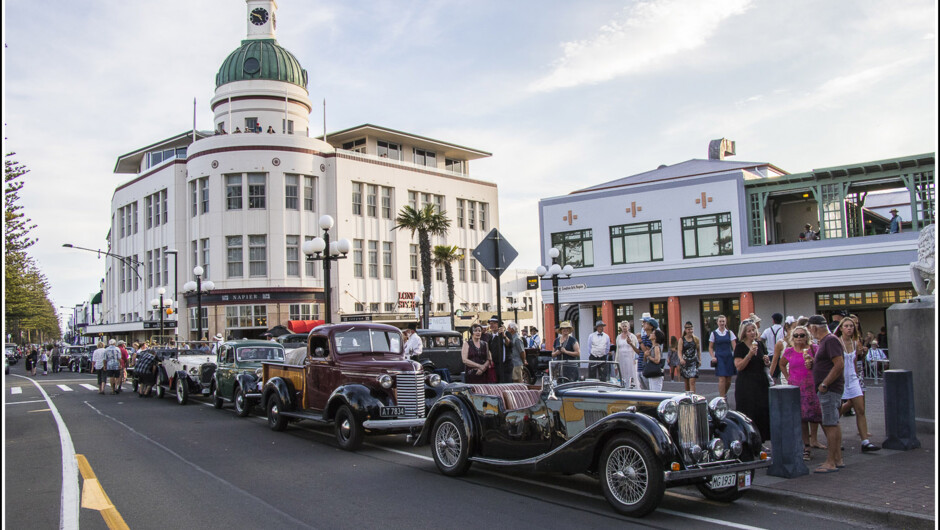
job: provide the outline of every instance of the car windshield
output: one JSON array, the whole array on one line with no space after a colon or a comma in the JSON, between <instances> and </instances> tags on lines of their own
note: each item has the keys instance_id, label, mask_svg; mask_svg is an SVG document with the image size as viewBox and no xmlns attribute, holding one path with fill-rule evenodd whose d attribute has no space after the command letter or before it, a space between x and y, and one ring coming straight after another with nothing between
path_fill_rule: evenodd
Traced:
<instances>
[{"instance_id":1,"label":"car windshield","mask_svg":"<svg viewBox=\"0 0 940 530\"><path fill-rule=\"evenodd\" d=\"M401 353L401 332L369 329L351 329L344 331L338 331L334 336L337 352L341 354L369 352L374 353Z\"/></svg>"},{"instance_id":2,"label":"car windshield","mask_svg":"<svg viewBox=\"0 0 940 530\"><path fill-rule=\"evenodd\" d=\"M550 361L549 366L549 378L554 386L574 382L603 383L623 387L619 364L615 362L602 361L572 360L570 361Z\"/></svg>"},{"instance_id":3,"label":"car windshield","mask_svg":"<svg viewBox=\"0 0 940 530\"><path fill-rule=\"evenodd\" d=\"M236 356L238 361L284 361L284 349L280 348L264 346L240 347L236 349Z\"/></svg>"}]
</instances>

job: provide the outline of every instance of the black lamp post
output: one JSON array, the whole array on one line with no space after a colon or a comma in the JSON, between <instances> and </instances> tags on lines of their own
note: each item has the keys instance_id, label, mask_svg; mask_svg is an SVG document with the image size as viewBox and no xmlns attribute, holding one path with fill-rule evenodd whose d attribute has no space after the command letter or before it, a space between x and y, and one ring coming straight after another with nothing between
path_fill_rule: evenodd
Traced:
<instances>
[{"instance_id":1,"label":"black lamp post","mask_svg":"<svg viewBox=\"0 0 940 530\"><path fill-rule=\"evenodd\" d=\"M178 283L178 250L174 249L169 249L164 252L164 254L169 254L173 256L174 266L174 299L177 304L177 311L178 309L179 298Z\"/></svg>"},{"instance_id":2,"label":"black lamp post","mask_svg":"<svg viewBox=\"0 0 940 530\"><path fill-rule=\"evenodd\" d=\"M551 278L553 289L554 311L554 321L552 325L553 334L557 327L559 320L559 313L560 309L559 304L558 283L560 274L569 279L573 273L573 266L569 264L562 268L557 261L559 254L559 250L553 247L549 251L549 255L552 261L551 265L547 269L545 265L540 265L536 270L537 275L544 277L548 274Z\"/></svg>"},{"instance_id":3,"label":"black lamp post","mask_svg":"<svg viewBox=\"0 0 940 530\"><path fill-rule=\"evenodd\" d=\"M162 287L158 289L159 298L151 300L151 305L159 311L160 315L160 336L162 341L164 334L165 327L164 322L164 313L167 307L172 305L173 301L168 298L163 298L167 291Z\"/></svg>"},{"instance_id":4,"label":"black lamp post","mask_svg":"<svg viewBox=\"0 0 940 530\"><path fill-rule=\"evenodd\" d=\"M202 309L201 298L203 293L207 293L214 289L214 283L210 280L203 281L202 278L204 271L202 267L197 265L193 269L193 273L196 280L187 282L184 286L184 291L188 293L195 293L197 300L197 313L196 317L197 325L197 340L201 341L203 336L202 329Z\"/></svg>"},{"instance_id":5,"label":"black lamp post","mask_svg":"<svg viewBox=\"0 0 940 530\"><path fill-rule=\"evenodd\" d=\"M308 261L322 261L324 274L325 314L325 323L332 324L331 262L340 259L346 258L351 246L349 241L345 238L331 243L329 231L334 226L334 219L328 215L322 215L319 220L319 226L323 231L323 238L317 237L304 243L302 249Z\"/></svg>"}]
</instances>

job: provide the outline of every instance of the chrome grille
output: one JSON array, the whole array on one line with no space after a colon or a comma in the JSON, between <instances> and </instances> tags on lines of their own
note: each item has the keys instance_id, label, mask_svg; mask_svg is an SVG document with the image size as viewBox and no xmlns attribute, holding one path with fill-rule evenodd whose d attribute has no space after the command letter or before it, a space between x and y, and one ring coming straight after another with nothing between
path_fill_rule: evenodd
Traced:
<instances>
[{"instance_id":1,"label":"chrome grille","mask_svg":"<svg viewBox=\"0 0 940 530\"><path fill-rule=\"evenodd\" d=\"M683 399L678 404L677 437L677 442L686 461L693 462L694 460L691 455L691 449L693 445L697 445L706 451L709 437L707 402L703 399L695 401L688 399Z\"/></svg>"},{"instance_id":2,"label":"chrome grille","mask_svg":"<svg viewBox=\"0 0 940 530\"><path fill-rule=\"evenodd\" d=\"M424 372L403 372L396 375L396 393L397 405L405 407L406 412L404 417L413 418L425 418L424 380Z\"/></svg>"}]
</instances>

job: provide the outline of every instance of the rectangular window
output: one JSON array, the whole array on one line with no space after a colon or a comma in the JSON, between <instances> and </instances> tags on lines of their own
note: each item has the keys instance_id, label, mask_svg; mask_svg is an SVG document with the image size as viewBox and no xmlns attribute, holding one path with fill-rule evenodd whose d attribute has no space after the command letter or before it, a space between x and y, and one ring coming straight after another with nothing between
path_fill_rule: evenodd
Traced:
<instances>
[{"instance_id":1,"label":"rectangular window","mask_svg":"<svg viewBox=\"0 0 940 530\"><path fill-rule=\"evenodd\" d=\"M477 271L477 261L475 257L468 255L470 271L470 282L478 282Z\"/></svg>"},{"instance_id":2,"label":"rectangular window","mask_svg":"<svg viewBox=\"0 0 940 530\"><path fill-rule=\"evenodd\" d=\"M444 269L442 266L438 265L436 266L435 267L435 279L438 281L444 281Z\"/></svg>"},{"instance_id":3,"label":"rectangular window","mask_svg":"<svg viewBox=\"0 0 940 530\"><path fill-rule=\"evenodd\" d=\"M294 120L286 120L286 125L284 119L282 119L282 132L290 135L294 134Z\"/></svg>"},{"instance_id":4,"label":"rectangular window","mask_svg":"<svg viewBox=\"0 0 940 530\"><path fill-rule=\"evenodd\" d=\"M467 201L468 225L469 229L476 229L476 222L475 218L476 214L476 201Z\"/></svg>"},{"instance_id":5,"label":"rectangular window","mask_svg":"<svg viewBox=\"0 0 940 530\"><path fill-rule=\"evenodd\" d=\"M153 224L155 228L161 224L161 214L163 210L161 202L162 195L159 191L153 195L154 199L154 206L153 213L154 217Z\"/></svg>"},{"instance_id":6,"label":"rectangular window","mask_svg":"<svg viewBox=\"0 0 940 530\"><path fill-rule=\"evenodd\" d=\"M120 292L122 293L126 292L125 284L126 280L126 273L127 265L123 263L120 267L119 278Z\"/></svg>"},{"instance_id":7,"label":"rectangular window","mask_svg":"<svg viewBox=\"0 0 940 530\"><path fill-rule=\"evenodd\" d=\"M414 163L418 165L433 167L437 166L435 153L430 151L415 148L413 149L414 157Z\"/></svg>"},{"instance_id":8,"label":"rectangular window","mask_svg":"<svg viewBox=\"0 0 940 530\"><path fill-rule=\"evenodd\" d=\"M434 202L436 210L439 213L444 212L444 197L441 195L434 195Z\"/></svg>"},{"instance_id":9,"label":"rectangular window","mask_svg":"<svg viewBox=\"0 0 940 530\"><path fill-rule=\"evenodd\" d=\"M131 268L133 272L133 288L136 292L139 287L140 277L136 267L132 266ZM132 256L133 260L133 263L138 263L138 257L136 254Z\"/></svg>"},{"instance_id":10,"label":"rectangular window","mask_svg":"<svg viewBox=\"0 0 940 530\"><path fill-rule=\"evenodd\" d=\"M299 244L299 235L286 235L286 270L287 276L300 277Z\"/></svg>"},{"instance_id":11,"label":"rectangular window","mask_svg":"<svg viewBox=\"0 0 940 530\"><path fill-rule=\"evenodd\" d=\"M422 200L421 207L423 208L428 205L432 203L432 195L429 193L422 193L421 196Z\"/></svg>"},{"instance_id":12,"label":"rectangular window","mask_svg":"<svg viewBox=\"0 0 940 530\"><path fill-rule=\"evenodd\" d=\"M379 310L380 304L378 303L370 303L370 312L375 313L377 313Z\"/></svg>"},{"instance_id":13,"label":"rectangular window","mask_svg":"<svg viewBox=\"0 0 940 530\"><path fill-rule=\"evenodd\" d=\"M552 234L552 246L560 250L559 263L563 266L569 264L576 268L593 266L593 250L592 229L565 232Z\"/></svg>"},{"instance_id":14,"label":"rectangular window","mask_svg":"<svg viewBox=\"0 0 940 530\"><path fill-rule=\"evenodd\" d=\"M305 275L309 278L316 278L316 267L315 265L320 262L309 260L305 260ZM313 240L317 236L305 236L304 242Z\"/></svg>"},{"instance_id":15,"label":"rectangular window","mask_svg":"<svg viewBox=\"0 0 940 530\"><path fill-rule=\"evenodd\" d=\"M354 274L355 277L360 278L364 278L363 265L363 250L364 240L358 239L353 239L353 252Z\"/></svg>"},{"instance_id":16,"label":"rectangular window","mask_svg":"<svg viewBox=\"0 0 940 530\"><path fill-rule=\"evenodd\" d=\"M681 218L682 227L683 247L684 258L692 258L733 254L733 248L730 213L721 213L721 214Z\"/></svg>"},{"instance_id":17,"label":"rectangular window","mask_svg":"<svg viewBox=\"0 0 940 530\"><path fill-rule=\"evenodd\" d=\"M200 193L201 205L201 213L209 213L209 177L205 177L200 179L201 189Z\"/></svg>"},{"instance_id":18,"label":"rectangular window","mask_svg":"<svg viewBox=\"0 0 940 530\"><path fill-rule=\"evenodd\" d=\"M385 303L384 306L384 312L389 313L394 313L396 310L396 304L394 303Z\"/></svg>"},{"instance_id":19,"label":"rectangular window","mask_svg":"<svg viewBox=\"0 0 940 530\"><path fill-rule=\"evenodd\" d=\"M244 119L245 125L245 132L254 132L258 129L259 125L257 117L248 117Z\"/></svg>"},{"instance_id":20,"label":"rectangular window","mask_svg":"<svg viewBox=\"0 0 940 530\"><path fill-rule=\"evenodd\" d=\"M368 243L368 270L370 278L379 278L378 250L378 241L370 240Z\"/></svg>"},{"instance_id":21,"label":"rectangular window","mask_svg":"<svg viewBox=\"0 0 940 530\"><path fill-rule=\"evenodd\" d=\"M377 202L378 186L370 184L365 188L367 189L366 198L366 212L367 216L372 217L377 217Z\"/></svg>"},{"instance_id":22,"label":"rectangular window","mask_svg":"<svg viewBox=\"0 0 940 530\"><path fill-rule=\"evenodd\" d=\"M116 215L120 218L119 223L119 238L125 238L125 221L124 208L119 208Z\"/></svg>"},{"instance_id":23,"label":"rectangular window","mask_svg":"<svg viewBox=\"0 0 940 530\"><path fill-rule=\"evenodd\" d=\"M197 187L197 180L192 180L189 185L191 200L191 217L195 217L198 212Z\"/></svg>"},{"instance_id":24,"label":"rectangular window","mask_svg":"<svg viewBox=\"0 0 940 530\"><path fill-rule=\"evenodd\" d=\"M304 211L315 211L315 178L311 176L303 176L304 184Z\"/></svg>"},{"instance_id":25,"label":"rectangular window","mask_svg":"<svg viewBox=\"0 0 940 530\"><path fill-rule=\"evenodd\" d=\"M408 190L408 199L409 207L410 205L413 209L418 210L417 192Z\"/></svg>"},{"instance_id":26,"label":"rectangular window","mask_svg":"<svg viewBox=\"0 0 940 530\"><path fill-rule=\"evenodd\" d=\"M317 306L314 304L289 304L289 320L310 320L315 319L319 316L315 311Z\"/></svg>"},{"instance_id":27,"label":"rectangular window","mask_svg":"<svg viewBox=\"0 0 940 530\"><path fill-rule=\"evenodd\" d=\"M480 208L479 217L479 222L480 230L487 231L487 209L488 205L485 203L479 203Z\"/></svg>"},{"instance_id":28,"label":"rectangular window","mask_svg":"<svg viewBox=\"0 0 940 530\"><path fill-rule=\"evenodd\" d=\"M162 260L163 282L164 285L169 285L169 255L167 252L168 247L164 246L162 249L163 262Z\"/></svg>"},{"instance_id":29,"label":"rectangular window","mask_svg":"<svg viewBox=\"0 0 940 530\"><path fill-rule=\"evenodd\" d=\"M363 303L357 302L354 305L354 309L356 313L361 313L365 311L365 306Z\"/></svg>"},{"instance_id":30,"label":"rectangular window","mask_svg":"<svg viewBox=\"0 0 940 530\"><path fill-rule=\"evenodd\" d=\"M266 235L249 235L249 275L252 277L266 277L267 271Z\"/></svg>"},{"instance_id":31,"label":"rectangular window","mask_svg":"<svg viewBox=\"0 0 940 530\"><path fill-rule=\"evenodd\" d=\"M226 194L227 210L237 210L243 208L243 196L242 175L238 174L239 175L225 175L226 189Z\"/></svg>"},{"instance_id":32,"label":"rectangular window","mask_svg":"<svg viewBox=\"0 0 940 530\"><path fill-rule=\"evenodd\" d=\"M465 257L470 255L464 250L463 254L458 261L458 278L460 282L467 282L467 261Z\"/></svg>"},{"instance_id":33,"label":"rectangular window","mask_svg":"<svg viewBox=\"0 0 940 530\"><path fill-rule=\"evenodd\" d=\"M145 198L146 210L146 215L147 221L146 225L147 229L152 228L153 199L153 196L151 195Z\"/></svg>"},{"instance_id":34,"label":"rectangular window","mask_svg":"<svg viewBox=\"0 0 940 530\"><path fill-rule=\"evenodd\" d=\"M226 306L226 328L232 329L241 328L267 328L266 306L262 305L249 306L244 305L242 306Z\"/></svg>"},{"instance_id":35,"label":"rectangular window","mask_svg":"<svg viewBox=\"0 0 940 530\"><path fill-rule=\"evenodd\" d=\"M383 249L382 253L383 269L383 277L389 279L393 278L393 270L392 266L393 262L392 249L392 242L383 242L382 245Z\"/></svg>"},{"instance_id":36,"label":"rectangular window","mask_svg":"<svg viewBox=\"0 0 940 530\"><path fill-rule=\"evenodd\" d=\"M656 261L663 261L662 242L662 229L660 220L655 222L610 226L611 252L612 264L623 264Z\"/></svg>"},{"instance_id":37,"label":"rectangular window","mask_svg":"<svg viewBox=\"0 0 940 530\"><path fill-rule=\"evenodd\" d=\"M199 265L198 241L194 239L191 243L191 255L192 263L194 267Z\"/></svg>"},{"instance_id":38,"label":"rectangular window","mask_svg":"<svg viewBox=\"0 0 940 530\"><path fill-rule=\"evenodd\" d=\"M390 187L382 187L381 207L382 209L382 218L387 219L392 219L392 200L391 196L392 190Z\"/></svg>"},{"instance_id":39,"label":"rectangular window","mask_svg":"<svg viewBox=\"0 0 940 530\"><path fill-rule=\"evenodd\" d=\"M226 240L227 254L227 278L243 277L243 240L242 236L227 236Z\"/></svg>"},{"instance_id":40,"label":"rectangular window","mask_svg":"<svg viewBox=\"0 0 940 530\"><path fill-rule=\"evenodd\" d=\"M384 141L377 141L377 155L381 158L387 158L395 160L401 160L401 145Z\"/></svg>"},{"instance_id":41,"label":"rectangular window","mask_svg":"<svg viewBox=\"0 0 940 530\"><path fill-rule=\"evenodd\" d=\"M262 209L266 208L266 175L262 173L248 173L248 205L249 209Z\"/></svg>"},{"instance_id":42,"label":"rectangular window","mask_svg":"<svg viewBox=\"0 0 940 530\"><path fill-rule=\"evenodd\" d=\"M458 227L462 228L464 227L464 223L465 199L457 199L457 223Z\"/></svg>"},{"instance_id":43,"label":"rectangular window","mask_svg":"<svg viewBox=\"0 0 940 530\"><path fill-rule=\"evenodd\" d=\"M352 211L353 215L362 215L362 184L357 182L352 182Z\"/></svg>"},{"instance_id":44,"label":"rectangular window","mask_svg":"<svg viewBox=\"0 0 940 530\"><path fill-rule=\"evenodd\" d=\"M343 143L342 145L342 149L361 153L366 153L366 138L361 138L356 140Z\"/></svg>"},{"instance_id":45,"label":"rectangular window","mask_svg":"<svg viewBox=\"0 0 940 530\"><path fill-rule=\"evenodd\" d=\"M164 188L160 193L162 200L162 224L166 224L168 221L168 192Z\"/></svg>"},{"instance_id":46,"label":"rectangular window","mask_svg":"<svg viewBox=\"0 0 940 530\"><path fill-rule=\"evenodd\" d=\"M419 280L419 275L418 266L419 262L418 245L412 244L409 247L409 254L410 276L411 280Z\"/></svg>"},{"instance_id":47,"label":"rectangular window","mask_svg":"<svg viewBox=\"0 0 940 530\"><path fill-rule=\"evenodd\" d=\"M207 280L210 276L210 262L209 258L210 254L209 238L204 238L200 240L201 246L201 265L204 270L203 278Z\"/></svg>"},{"instance_id":48,"label":"rectangular window","mask_svg":"<svg viewBox=\"0 0 940 530\"><path fill-rule=\"evenodd\" d=\"M299 208L299 177L296 175L285 175L285 209L298 210Z\"/></svg>"},{"instance_id":49,"label":"rectangular window","mask_svg":"<svg viewBox=\"0 0 940 530\"><path fill-rule=\"evenodd\" d=\"M135 201L132 205L132 215L133 233L136 234L138 233L138 203Z\"/></svg>"},{"instance_id":50,"label":"rectangular window","mask_svg":"<svg viewBox=\"0 0 940 530\"><path fill-rule=\"evenodd\" d=\"M453 172L462 174L466 174L465 167L466 162L462 160L454 160L445 158L445 169Z\"/></svg>"},{"instance_id":51,"label":"rectangular window","mask_svg":"<svg viewBox=\"0 0 940 530\"><path fill-rule=\"evenodd\" d=\"M153 256L152 251L147 251L146 265L147 279L147 288L152 288L154 284L153 279Z\"/></svg>"},{"instance_id":52,"label":"rectangular window","mask_svg":"<svg viewBox=\"0 0 940 530\"><path fill-rule=\"evenodd\" d=\"M199 328L198 324L196 320L197 307L193 307L189 309L189 321L191 330L198 330ZM205 331L208 330L208 307L202 307L202 324L201 328Z\"/></svg>"}]
</instances>

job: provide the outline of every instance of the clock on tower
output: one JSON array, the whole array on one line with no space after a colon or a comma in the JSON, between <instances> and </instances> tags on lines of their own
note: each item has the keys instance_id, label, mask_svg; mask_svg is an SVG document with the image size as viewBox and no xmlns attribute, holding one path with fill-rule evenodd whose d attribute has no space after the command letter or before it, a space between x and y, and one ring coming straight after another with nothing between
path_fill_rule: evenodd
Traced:
<instances>
[{"instance_id":1,"label":"clock on tower","mask_svg":"<svg viewBox=\"0 0 940 530\"><path fill-rule=\"evenodd\" d=\"M275 0L246 0L247 8L247 39L275 39L275 26L274 22L277 5Z\"/></svg>"}]
</instances>

